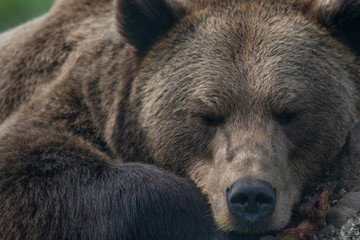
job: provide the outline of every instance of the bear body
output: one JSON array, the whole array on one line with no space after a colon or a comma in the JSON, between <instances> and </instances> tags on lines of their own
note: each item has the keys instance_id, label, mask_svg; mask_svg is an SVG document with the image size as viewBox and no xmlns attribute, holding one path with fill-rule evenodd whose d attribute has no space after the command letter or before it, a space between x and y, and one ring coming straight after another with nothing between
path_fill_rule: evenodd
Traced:
<instances>
[{"instance_id":1,"label":"bear body","mask_svg":"<svg viewBox=\"0 0 360 240\"><path fill-rule=\"evenodd\" d=\"M47 15L0 35L0 213L1 239L240 239L281 229L290 221L292 209L300 199L302 191L334 159L344 146L348 133L360 118L360 29L360 1L303 1L228 0L224 1L110 0L59 0Z\"/></svg>"}]
</instances>

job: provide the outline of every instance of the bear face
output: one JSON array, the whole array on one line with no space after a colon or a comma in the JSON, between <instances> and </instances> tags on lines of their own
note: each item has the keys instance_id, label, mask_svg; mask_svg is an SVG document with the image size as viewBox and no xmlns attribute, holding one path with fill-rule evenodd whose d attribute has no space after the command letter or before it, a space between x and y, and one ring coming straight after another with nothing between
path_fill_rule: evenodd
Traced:
<instances>
[{"instance_id":1,"label":"bear face","mask_svg":"<svg viewBox=\"0 0 360 240\"><path fill-rule=\"evenodd\" d=\"M299 201L302 190L332 161L344 145L347 134L358 118L357 76L352 75L360 69L352 63L355 57L344 44L339 43L329 32L305 13L287 2L275 3L264 1L230 1L220 4L210 4L185 16L158 42L154 45L143 60L130 97L130 102L138 111L140 124L145 133L148 149L156 165L191 178L208 198L216 221L222 230L252 233L269 231L283 227L290 220L292 207ZM255 185L260 182L267 183L257 192L237 193L239 185ZM244 205L257 205L250 209ZM249 200L255 193L254 200ZM262 214L262 209L268 209Z\"/></svg>"}]
</instances>

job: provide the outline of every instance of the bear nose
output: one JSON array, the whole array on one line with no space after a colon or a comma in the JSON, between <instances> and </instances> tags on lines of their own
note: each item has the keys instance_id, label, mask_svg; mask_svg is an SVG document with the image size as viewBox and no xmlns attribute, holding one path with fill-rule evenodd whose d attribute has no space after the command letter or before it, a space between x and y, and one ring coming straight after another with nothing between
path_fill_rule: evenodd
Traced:
<instances>
[{"instance_id":1,"label":"bear nose","mask_svg":"<svg viewBox=\"0 0 360 240\"><path fill-rule=\"evenodd\" d=\"M250 224L254 224L258 223L265 218L269 217L274 212L276 203L276 192L274 188L268 182L261 180L242 179L237 181L231 185L231 187L227 189L227 193L226 193L228 208L232 215L245 222Z\"/></svg>"}]
</instances>

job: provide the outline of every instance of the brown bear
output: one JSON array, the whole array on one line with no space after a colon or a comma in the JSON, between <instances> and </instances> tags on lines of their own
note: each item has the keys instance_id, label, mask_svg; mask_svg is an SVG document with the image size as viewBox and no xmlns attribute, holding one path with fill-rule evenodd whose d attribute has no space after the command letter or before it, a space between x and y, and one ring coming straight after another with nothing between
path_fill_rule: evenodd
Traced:
<instances>
[{"instance_id":1,"label":"brown bear","mask_svg":"<svg viewBox=\"0 0 360 240\"><path fill-rule=\"evenodd\" d=\"M305 187L316 179L341 150L350 130L360 118L360 0L127 0L58 0L47 15L0 35L0 239L245 239L267 234L285 227Z\"/></svg>"}]
</instances>

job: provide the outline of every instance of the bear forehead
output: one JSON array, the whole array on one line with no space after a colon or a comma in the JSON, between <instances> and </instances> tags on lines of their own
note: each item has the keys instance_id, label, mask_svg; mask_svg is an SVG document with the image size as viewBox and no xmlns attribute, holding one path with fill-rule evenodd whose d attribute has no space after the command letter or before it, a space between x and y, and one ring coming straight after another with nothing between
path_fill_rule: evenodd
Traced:
<instances>
[{"instance_id":1,"label":"bear forehead","mask_svg":"<svg viewBox=\"0 0 360 240\"><path fill-rule=\"evenodd\" d=\"M151 80L145 90L159 95L159 99L168 96L173 103L179 103L179 96L190 96L197 101L210 108L224 107L223 101L228 105L253 105L249 101L263 102L270 106L275 105L279 108L285 108L295 102L305 100L309 102L315 102L313 98L326 94L332 94L338 76L343 72L339 66L334 65L332 61L338 58L334 49L334 44L326 31L305 17L300 11L290 4L278 4L272 1L225 1L217 4L207 6L188 15L176 26L155 46L144 61L145 71ZM333 79L325 85L316 86L318 79ZM187 106L191 98L187 98L182 103Z\"/></svg>"}]
</instances>

